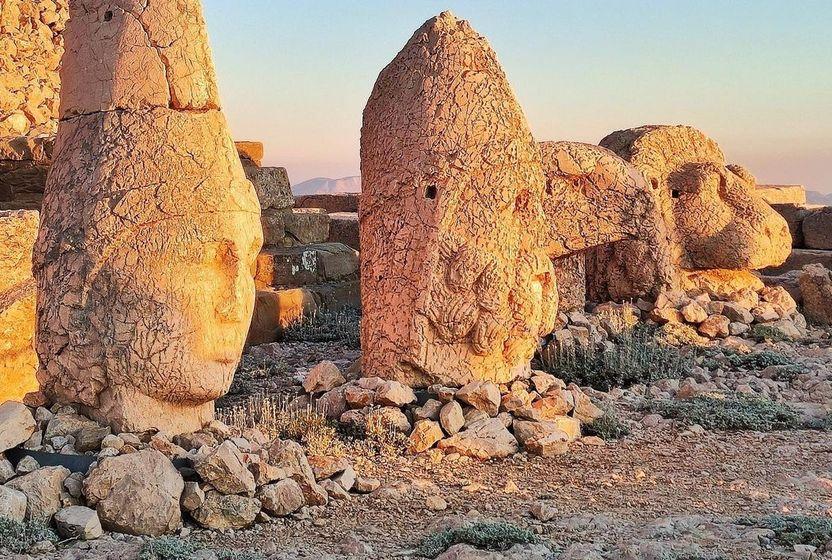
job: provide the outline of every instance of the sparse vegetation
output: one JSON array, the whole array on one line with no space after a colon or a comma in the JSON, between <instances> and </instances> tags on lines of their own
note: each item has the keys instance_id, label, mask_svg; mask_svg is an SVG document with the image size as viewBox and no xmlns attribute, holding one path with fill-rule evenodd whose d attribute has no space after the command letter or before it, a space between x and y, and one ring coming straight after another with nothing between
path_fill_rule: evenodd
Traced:
<instances>
[{"instance_id":1,"label":"sparse vegetation","mask_svg":"<svg viewBox=\"0 0 832 560\"><path fill-rule=\"evenodd\" d=\"M707 429L728 430L751 430L764 432L802 427L799 416L794 410L784 404L775 402L765 398L737 394L724 397L704 395L681 401L648 399L644 407L651 412L660 414L664 417L677 419L690 424L698 424Z\"/></svg>"},{"instance_id":2,"label":"sparse vegetation","mask_svg":"<svg viewBox=\"0 0 832 560\"><path fill-rule=\"evenodd\" d=\"M756 324L752 327L751 334L756 340L761 341L779 342L790 341L791 339L780 330L765 324Z\"/></svg>"},{"instance_id":3,"label":"sparse vegetation","mask_svg":"<svg viewBox=\"0 0 832 560\"><path fill-rule=\"evenodd\" d=\"M247 384L252 380L286 375L289 369L287 364L283 360L272 358L255 357L250 354L243 354L240 362L235 373L233 381L228 393L231 395L239 394L245 391Z\"/></svg>"},{"instance_id":4,"label":"sparse vegetation","mask_svg":"<svg viewBox=\"0 0 832 560\"><path fill-rule=\"evenodd\" d=\"M793 515L789 516L783 515L773 515L758 519L750 518L743 518L737 521L741 524L769 529L774 532L774 541L778 544L791 547L800 544L822 547L828 542L832 540L832 518L826 517Z\"/></svg>"},{"instance_id":5,"label":"sparse vegetation","mask_svg":"<svg viewBox=\"0 0 832 560\"><path fill-rule=\"evenodd\" d=\"M36 543L44 541L57 542L58 538L57 534L44 524L33 521L18 522L4 517L0 517L0 549L5 549L16 554L22 554L26 552Z\"/></svg>"},{"instance_id":6,"label":"sparse vegetation","mask_svg":"<svg viewBox=\"0 0 832 560\"><path fill-rule=\"evenodd\" d=\"M442 531L429 536L424 540L417 551L418 555L430 558L435 558L453 545L463 543L482 549L497 551L504 551L516 544L534 544L540 542L538 537L530 531L507 522L500 521L498 522L478 522L459 528Z\"/></svg>"},{"instance_id":7,"label":"sparse vegetation","mask_svg":"<svg viewBox=\"0 0 832 560\"><path fill-rule=\"evenodd\" d=\"M673 346L659 344L655 339L651 330L644 328L636 328L622 333L615 344L599 348L593 345L584 346L577 344L559 348L555 343L551 343L540 349L538 353L540 364L544 370L564 379L567 383L573 382L581 386L588 385L598 390L607 391L614 387L627 387L640 383L649 384L659 379L668 378L682 378L690 374L694 361L693 353L686 353Z\"/></svg>"},{"instance_id":8,"label":"sparse vegetation","mask_svg":"<svg viewBox=\"0 0 832 560\"><path fill-rule=\"evenodd\" d=\"M357 310L349 308L334 310L319 310L312 314L304 316L298 321L286 328L283 334L283 341L324 342L340 341L353 348L360 348L360 314Z\"/></svg>"},{"instance_id":9,"label":"sparse vegetation","mask_svg":"<svg viewBox=\"0 0 832 560\"><path fill-rule=\"evenodd\" d=\"M145 542L139 553L138 560L191 560L198 551L203 550L203 547L189 541L176 537L163 536ZM264 556L258 552L224 549L212 550L217 560L263 560Z\"/></svg>"},{"instance_id":10,"label":"sparse vegetation","mask_svg":"<svg viewBox=\"0 0 832 560\"><path fill-rule=\"evenodd\" d=\"M760 352L754 352L749 354L727 353L726 358L729 364L734 367L740 367L751 370L761 370L771 366L792 366L797 365L793 359L780 353L768 350L764 350Z\"/></svg>"},{"instance_id":11,"label":"sparse vegetation","mask_svg":"<svg viewBox=\"0 0 832 560\"><path fill-rule=\"evenodd\" d=\"M615 411L612 407L604 408L604 415L598 419L590 423L583 425L583 435L588 436L596 436L606 440L616 440L626 436L630 433L629 428L623 424Z\"/></svg>"}]
</instances>

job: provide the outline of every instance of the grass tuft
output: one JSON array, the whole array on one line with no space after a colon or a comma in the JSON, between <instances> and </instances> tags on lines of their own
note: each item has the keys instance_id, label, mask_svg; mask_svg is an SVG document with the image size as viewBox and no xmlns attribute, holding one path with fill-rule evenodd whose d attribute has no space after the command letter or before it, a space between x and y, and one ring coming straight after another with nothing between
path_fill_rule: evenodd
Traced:
<instances>
[{"instance_id":1,"label":"grass tuft","mask_svg":"<svg viewBox=\"0 0 832 560\"><path fill-rule=\"evenodd\" d=\"M622 422L613 408L603 408L604 415L592 422L582 426L583 435L588 436L597 436L604 440L617 440L629 435L630 429Z\"/></svg>"},{"instance_id":2,"label":"grass tuft","mask_svg":"<svg viewBox=\"0 0 832 560\"><path fill-rule=\"evenodd\" d=\"M832 541L832 518L824 517L793 515L771 515L759 519L749 518L742 518L738 520L740 524L768 529L774 531L774 541L779 544L791 547L801 544L814 546L820 548L824 546L827 542Z\"/></svg>"},{"instance_id":3,"label":"grass tuft","mask_svg":"<svg viewBox=\"0 0 832 560\"><path fill-rule=\"evenodd\" d=\"M11 552L17 554L22 554L26 552L36 543L43 541L57 542L58 538L57 534L44 524L33 521L18 522L8 518L0 517L0 549L6 549Z\"/></svg>"},{"instance_id":4,"label":"grass tuft","mask_svg":"<svg viewBox=\"0 0 832 560\"><path fill-rule=\"evenodd\" d=\"M477 548L495 551L504 551L517 544L535 544L540 542L538 537L530 531L507 522L501 521L497 522L479 522L459 528L442 531L429 536L423 541L417 551L418 555L434 559L455 544L467 544Z\"/></svg>"},{"instance_id":5,"label":"grass tuft","mask_svg":"<svg viewBox=\"0 0 832 560\"><path fill-rule=\"evenodd\" d=\"M644 405L647 410L667 418L674 418L689 424L698 424L707 429L728 430L749 430L765 432L788 429L795 429L803 427L798 413L786 405L763 398L738 394L725 397L711 396L699 396L683 401L648 399Z\"/></svg>"},{"instance_id":6,"label":"grass tuft","mask_svg":"<svg viewBox=\"0 0 832 560\"><path fill-rule=\"evenodd\" d=\"M556 344L551 343L540 349L538 354L542 369L561 378L568 383L573 382L580 386L589 386L602 391L608 391L615 387L625 388L639 383L650 384L658 379L687 377L691 373L694 362L693 353L686 353L675 347L661 344L656 340L652 331L645 328L637 328L622 333L612 345L604 347L573 345L559 348Z\"/></svg>"},{"instance_id":7,"label":"grass tuft","mask_svg":"<svg viewBox=\"0 0 832 560\"><path fill-rule=\"evenodd\" d=\"M204 549L196 544L177 537L163 536L146 541L139 552L138 560L191 560L197 552ZM212 550L218 560L263 560L264 556L258 552L224 549Z\"/></svg>"},{"instance_id":8,"label":"grass tuft","mask_svg":"<svg viewBox=\"0 0 832 560\"><path fill-rule=\"evenodd\" d=\"M360 348L360 324L361 314L351 307L332 311L328 310L318 310L310 315L306 315L286 328L283 334L283 341L316 342L329 342L340 341L352 348Z\"/></svg>"}]
</instances>

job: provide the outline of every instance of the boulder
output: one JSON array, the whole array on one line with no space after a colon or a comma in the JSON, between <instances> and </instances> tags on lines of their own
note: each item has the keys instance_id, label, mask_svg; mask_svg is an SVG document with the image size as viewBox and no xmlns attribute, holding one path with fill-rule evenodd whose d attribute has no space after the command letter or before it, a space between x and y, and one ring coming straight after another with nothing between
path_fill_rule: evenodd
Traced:
<instances>
[{"instance_id":1,"label":"boulder","mask_svg":"<svg viewBox=\"0 0 832 560\"><path fill-rule=\"evenodd\" d=\"M455 398L473 407L486 413L490 416L497 416L501 402L500 389L494 383L485 381L474 381L465 385L455 393Z\"/></svg>"},{"instance_id":2,"label":"boulder","mask_svg":"<svg viewBox=\"0 0 832 560\"><path fill-rule=\"evenodd\" d=\"M215 449L194 461L194 469L202 480L210 484L219 492L225 494L244 494L253 495L256 486L253 474L249 471L237 446L231 440L226 440Z\"/></svg>"},{"instance_id":3,"label":"boulder","mask_svg":"<svg viewBox=\"0 0 832 560\"><path fill-rule=\"evenodd\" d=\"M832 324L832 271L820 265L815 264L803 267L803 271L798 279L803 301L803 312L806 318L815 323L826 325Z\"/></svg>"},{"instance_id":4,"label":"boulder","mask_svg":"<svg viewBox=\"0 0 832 560\"><path fill-rule=\"evenodd\" d=\"M258 491L256 496L260 501L264 510L271 515L281 516L285 516L298 510L305 505L306 501L301 487L295 480L287 479L261 487Z\"/></svg>"},{"instance_id":5,"label":"boulder","mask_svg":"<svg viewBox=\"0 0 832 560\"><path fill-rule=\"evenodd\" d=\"M193 519L201 526L212 530L241 529L251 526L262 508L259 499L236 495L224 495L215 491L207 491L202 505L190 513Z\"/></svg>"},{"instance_id":6,"label":"boulder","mask_svg":"<svg viewBox=\"0 0 832 560\"><path fill-rule=\"evenodd\" d=\"M421 453L429 449L445 436L439 423L432 420L417 420L409 439L408 449L413 453Z\"/></svg>"},{"instance_id":7,"label":"boulder","mask_svg":"<svg viewBox=\"0 0 832 560\"><path fill-rule=\"evenodd\" d=\"M45 523L49 523L54 515L62 506L63 481L70 475L70 471L64 467L58 466L49 466L39 468L20 477L13 479L4 486L23 493L26 497L26 519L35 520Z\"/></svg>"},{"instance_id":8,"label":"boulder","mask_svg":"<svg viewBox=\"0 0 832 560\"><path fill-rule=\"evenodd\" d=\"M55 526L60 537L64 539L93 540L102 536L103 530L100 521L96 512L88 507L80 506L71 506L62 509L57 512L54 517Z\"/></svg>"},{"instance_id":9,"label":"boulder","mask_svg":"<svg viewBox=\"0 0 832 560\"><path fill-rule=\"evenodd\" d=\"M184 483L183 492L180 499L180 504L185 511L192 511L202 506L205 500L205 492L199 485L199 483L192 481L188 481Z\"/></svg>"},{"instance_id":10,"label":"boulder","mask_svg":"<svg viewBox=\"0 0 832 560\"><path fill-rule=\"evenodd\" d=\"M447 453L455 453L483 460L507 457L518 451L518 441L506 428L500 418L487 418L474 423L466 429L457 433L453 436L440 441L437 446Z\"/></svg>"},{"instance_id":11,"label":"boulder","mask_svg":"<svg viewBox=\"0 0 832 560\"><path fill-rule=\"evenodd\" d=\"M269 463L277 467L284 469L287 475L291 477L298 475L313 483L317 482L314 473L302 447L296 442L289 440L283 440L276 438L267 445Z\"/></svg>"},{"instance_id":12,"label":"boulder","mask_svg":"<svg viewBox=\"0 0 832 560\"><path fill-rule=\"evenodd\" d=\"M381 406L402 407L415 401L416 397L411 388L397 381L384 381L375 389L375 402Z\"/></svg>"},{"instance_id":13,"label":"boulder","mask_svg":"<svg viewBox=\"0 0 832 560\"><path fill-rule=\"evenodd\" d=\"M317 194L296 196L294 202L295 207L300 208L324 208L329 214L338 213L357 213L359 207L360 193L335 193L331 194Z\"/></svg>"},{"instance_id":14,"label":"boulder","mask_svg":"<svg viewBox=\"0 0 832 560\"><path fill-rule=\"evenodd\" d=\"M325 392L340 386L347 382L336 365L330 361L323 361L312 368L303 382L303 388L308 393L314 393Z\"/></svg>"},{"instance_id":15,"label":"boulder","mask_svg":"<svg viewBox=\"0 0 832 560\"><path fill-rule=\"evenodd\" d=\"M180 512L180 499L185 485L181 476L169 459L157 451L150 449L103 459L90 472L83 484L83 492L90 507L95 507L103 527L107 530L136 535L158 536L178 529L182 523Z\"/></svg>"},{"instance_id":16,"label":"boulder","mask_svg":"<svg viewBox=\"0 0 832 560\"><path fill-rule=\"evenodd\" d=\"M36 422L31 412L26 406L21 403L13 401L7 401L0 404L0 454L27 441L34 432L36 428Z\"/></svg>"},{"instance_id":17,"label":"boulder","mask_svg":"<svg viewBox=\"0 0 832 560\"><path fill-rule=\"evenodd\" d=\"M456 387L475 380L505 382L527 369L539 336L551 332L556 317L557 293L550 260L542 248L546 220L540 202L546 185L539 151L522 110L489 43L466 22L445 11L424 24L379 75L363 113L361 136L362 190L360 224L362 287L362 357L364 373L396 380L415 388L440 383ZM477 133L471 134L471 123L478 123Z\"/></svg>"},{"instance_id":18,"label":"boulder","mask_svg":"<svg viewBox=\"0 0 832 560\"><path fill-rule=\"evenodd\" d=\"M461 405L455 401L450 401L443 405L440 411L439 418L441 426L446 433L452 436L461 430L464 425L465 421Z\"/></svg>"},{"instance_id":19,"label":"boulder","mask_svg":"<svg viewBox=\"0 0 832 560\"><path fill-rule=\"evenodd\" d=\"M810 249L828 250L832 250L832 207L827 206L812 210L804 219L802 225L802 230L805 246Z\"/></svg>"},{"instance_id":20,"label":"boulder","mask_svg":"<svg viewBox=\"0 0 832 560\"><path fill-rule=\"evenodd\" d=\"M26 518L27 504L27 495L20 491L8 486L4 486L0 485L0 518L9 519L13 521L22 522Z\"/></svg>"},{"instance_id":21,"label":"boulder","mask_svg":"<svg viewBox=\"0 0 832 560\"><path fill-rule=\"evenodd\" d=\"M712 315L700 324L698 330L699 333L709 338L724 338L730 335L729 325L731 321L725 315Z\"/></svg>"}]
</instances>

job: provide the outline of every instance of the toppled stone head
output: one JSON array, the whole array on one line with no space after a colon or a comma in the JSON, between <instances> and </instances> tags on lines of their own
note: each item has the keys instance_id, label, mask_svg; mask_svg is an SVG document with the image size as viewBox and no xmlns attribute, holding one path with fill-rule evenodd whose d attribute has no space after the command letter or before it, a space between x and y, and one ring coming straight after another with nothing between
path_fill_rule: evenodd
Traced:
<instances>
[{"instance_id":1,"label":"toppled stone head","mask_svg":"<svg viewBox=\"0 0 832 560\"><path fill-rule=\"evenodd\" d=\"M674 247L675 266L684 283L689 272L700 278L699 270L746 271L782 264L790 253L791 239L787 224L755 191L756 179L744 168L737 165L726 165L723 153L715 142L693 127L656 125L614 132L603 139L600 144L621 156L644 174L659 198ZM623 243L614 249L616 261L639 259L644 249L633 243ZM602 261L596 273L601 277L612 277ZM723 277L724 273L714 273L714 277Z\"/></svg>"},{"instance_id":2,"label":"toppled stone head","mask_svg":"<svg viewBox=\"0 0 832 560\"><path fill-rule=\"evenodd\" d=\"M583 143L562 141L540 143L546 186L543 204L547 222L546 251L555 261L574 254L584 255L587 249L627 240L644 242L645 255L636 262L614 263L616 274L612 275L601 299L625 299L636 293L649 293L656 290L673 288L674 279L669 232L661 215L661 203L656 192L635 167L605 148ZM578 274L574 281L583 284L588 282L593 293L592 279ZM573 306L583 308L585 298L581 297ZM563 298L566 286L559 285ZM583 285L574 290L583 292Z\"/></svg>"},{"instance_id":3,"label":"toppled stone head","mask_svg":"<svg viewBox=\"0 0 832 560\"><path fill-rule=\"evenodd\" d=\"M543 249L544 218L541 205L544 182L539 153L523 114L490 45L466 23L445 12L425 23L379 76L364 112L361 141L362 193L360 216L362 259L362 345L364 374L392 378L416 386L438 383L460 385L475 379L507 381L528 365L539 336L551 330L558 302L551 264Z\"/></svg>"},{"instance_id":4,"label":"toppled stone head","mask_svg":"<svg viewBox=\"0 0 832 560\"><path fill-rule=\"evenodd\" d=\"M47 184L34 267L39 290L37 351L42 363L38 377L46 395L57 402L81 404L85 412L119 430L162 429L172 433L197 429L213 416L213 400L227 392L245 340L254 303L253 265L262 243L258 202L252 185L246 179L219 105L198 1L166 1L149 3L85 1L74 2L65 40L67 52L62 69L65 84L92 82L90 89L69 87L62 95L62 110L53 164ZM112 60L107 72L93 60Z\"/></svg>"}]
</instances>

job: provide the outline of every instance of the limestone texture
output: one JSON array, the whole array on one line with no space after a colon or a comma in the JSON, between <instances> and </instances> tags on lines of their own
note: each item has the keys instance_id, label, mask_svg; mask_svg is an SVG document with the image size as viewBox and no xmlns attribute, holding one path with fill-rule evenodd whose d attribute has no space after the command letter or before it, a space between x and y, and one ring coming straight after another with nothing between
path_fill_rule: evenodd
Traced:
<instances>
[{"instance_id":1,"label":"limestone texture","mask_svg":"<svg viewBox=\"0 0 832 560\"><path fill-rule=\"evenodd\" d=\"M67 0L3 0L0 4L0 137L47 134L54 133L57 121L60 82L58 71L63 51L62 33L68 17Z\"/></svg>"},{"instance_id":2,"label":"limestone texture","mask_svg":"<svg viewBox=\"0 0 832 560\"><path fill-rule=\"evenodd\" d=\"M364 112L361 140L362 193L359 214L360 219L363 374L394 379L415 387L438 383L459 386L473 380L508 381L527 368L538 337L552 330L556 314L557 295L551 262L543 250L544 218L541 201L545 185L539 150L492 47L465 21L458 20L448 11L424 23L390 64L380 73Z\"/></svg>"},{"instance_id":3,"label":"limestone texture","mask_svg":"<svg viewBox=\"0 0 832 560\"><path fill-rule=\"evenodd\" d=\"M32 276L32 248L38 231L38 211L0 211L0 403L9 400L21 401L26 394L38 390L36 375L38 362L34 347L36 292L35 280Z\"/></svg>"},{"instance_id":4,"label":"limestone texture","mask_svg":"<svg viewBox=\"0 0 832 560\"><path fill-rule=\"evenodd\" d=\"M798 282L803 302L803 312L806 318L815 323L825 325L832 325L832 271L818 264L811 264L803 267L803 271L798 278Z\"/></svg>"},{"instance_id":5,"label":"limestone texture","mask_svg":"<svg viewBox=\"0 0 832 560\"><path fill-rule=\"evenodd\" d=\"M597 247L628 240L642 241L645 252L638 261L610 261L608 265L616 271L600 286L592 285L595 298L600 300L629 298L641 295L654 295L659 290L672 288L674 280L669 233L662 217L659 196L646 180L640 171L617 155L602 147L576 142L541 142L540 146L546 181L546 189L543 204L547 220L546 252L553 258L561 258Z\"/></svg>"},{"instance_id":6,"label":"limestone texture","mask_svg":"<svg viewBox=\"0 0 832 560\"><path fill-rule=\"evenodd\" d=\"M197 430L213 415L213 400L226 393L242 350L254 303L253 265L262 243L259 207L255 191L245 176L219 104L204 22L198 0L166 0L144 4L128 1L80 0L72 4L64 38L66 50L61 69L62 87L58 136L46 189L33 266L38 289L36 348L41 361L38 377L45 395L54 402L79 404L86 414L123 432L157 428L171 434Z\"/></svg>"},{"instance_id":7,"label":"limestone texture","mask_svg":"<svg viewBox=\"0 0 832 560\"><path fill-rule=\"evenodd\" d=\"M696 129L686 126L651 125L614 132L601 140L600 144L616 153L640 171L656 193L670 238L674 266L677 271L694 271L706 269L754 270L781 264L788 257L791 246L791 238L786 221L770 207L756 191L756 178L742 166L727 163L717 143ZM648 252L642 242L626 242L607 249L605 258L595 260L590 274L610 284L618 274L614 267L607 266L607 262L648 264Z\"/></svg>"}]
</instances>

